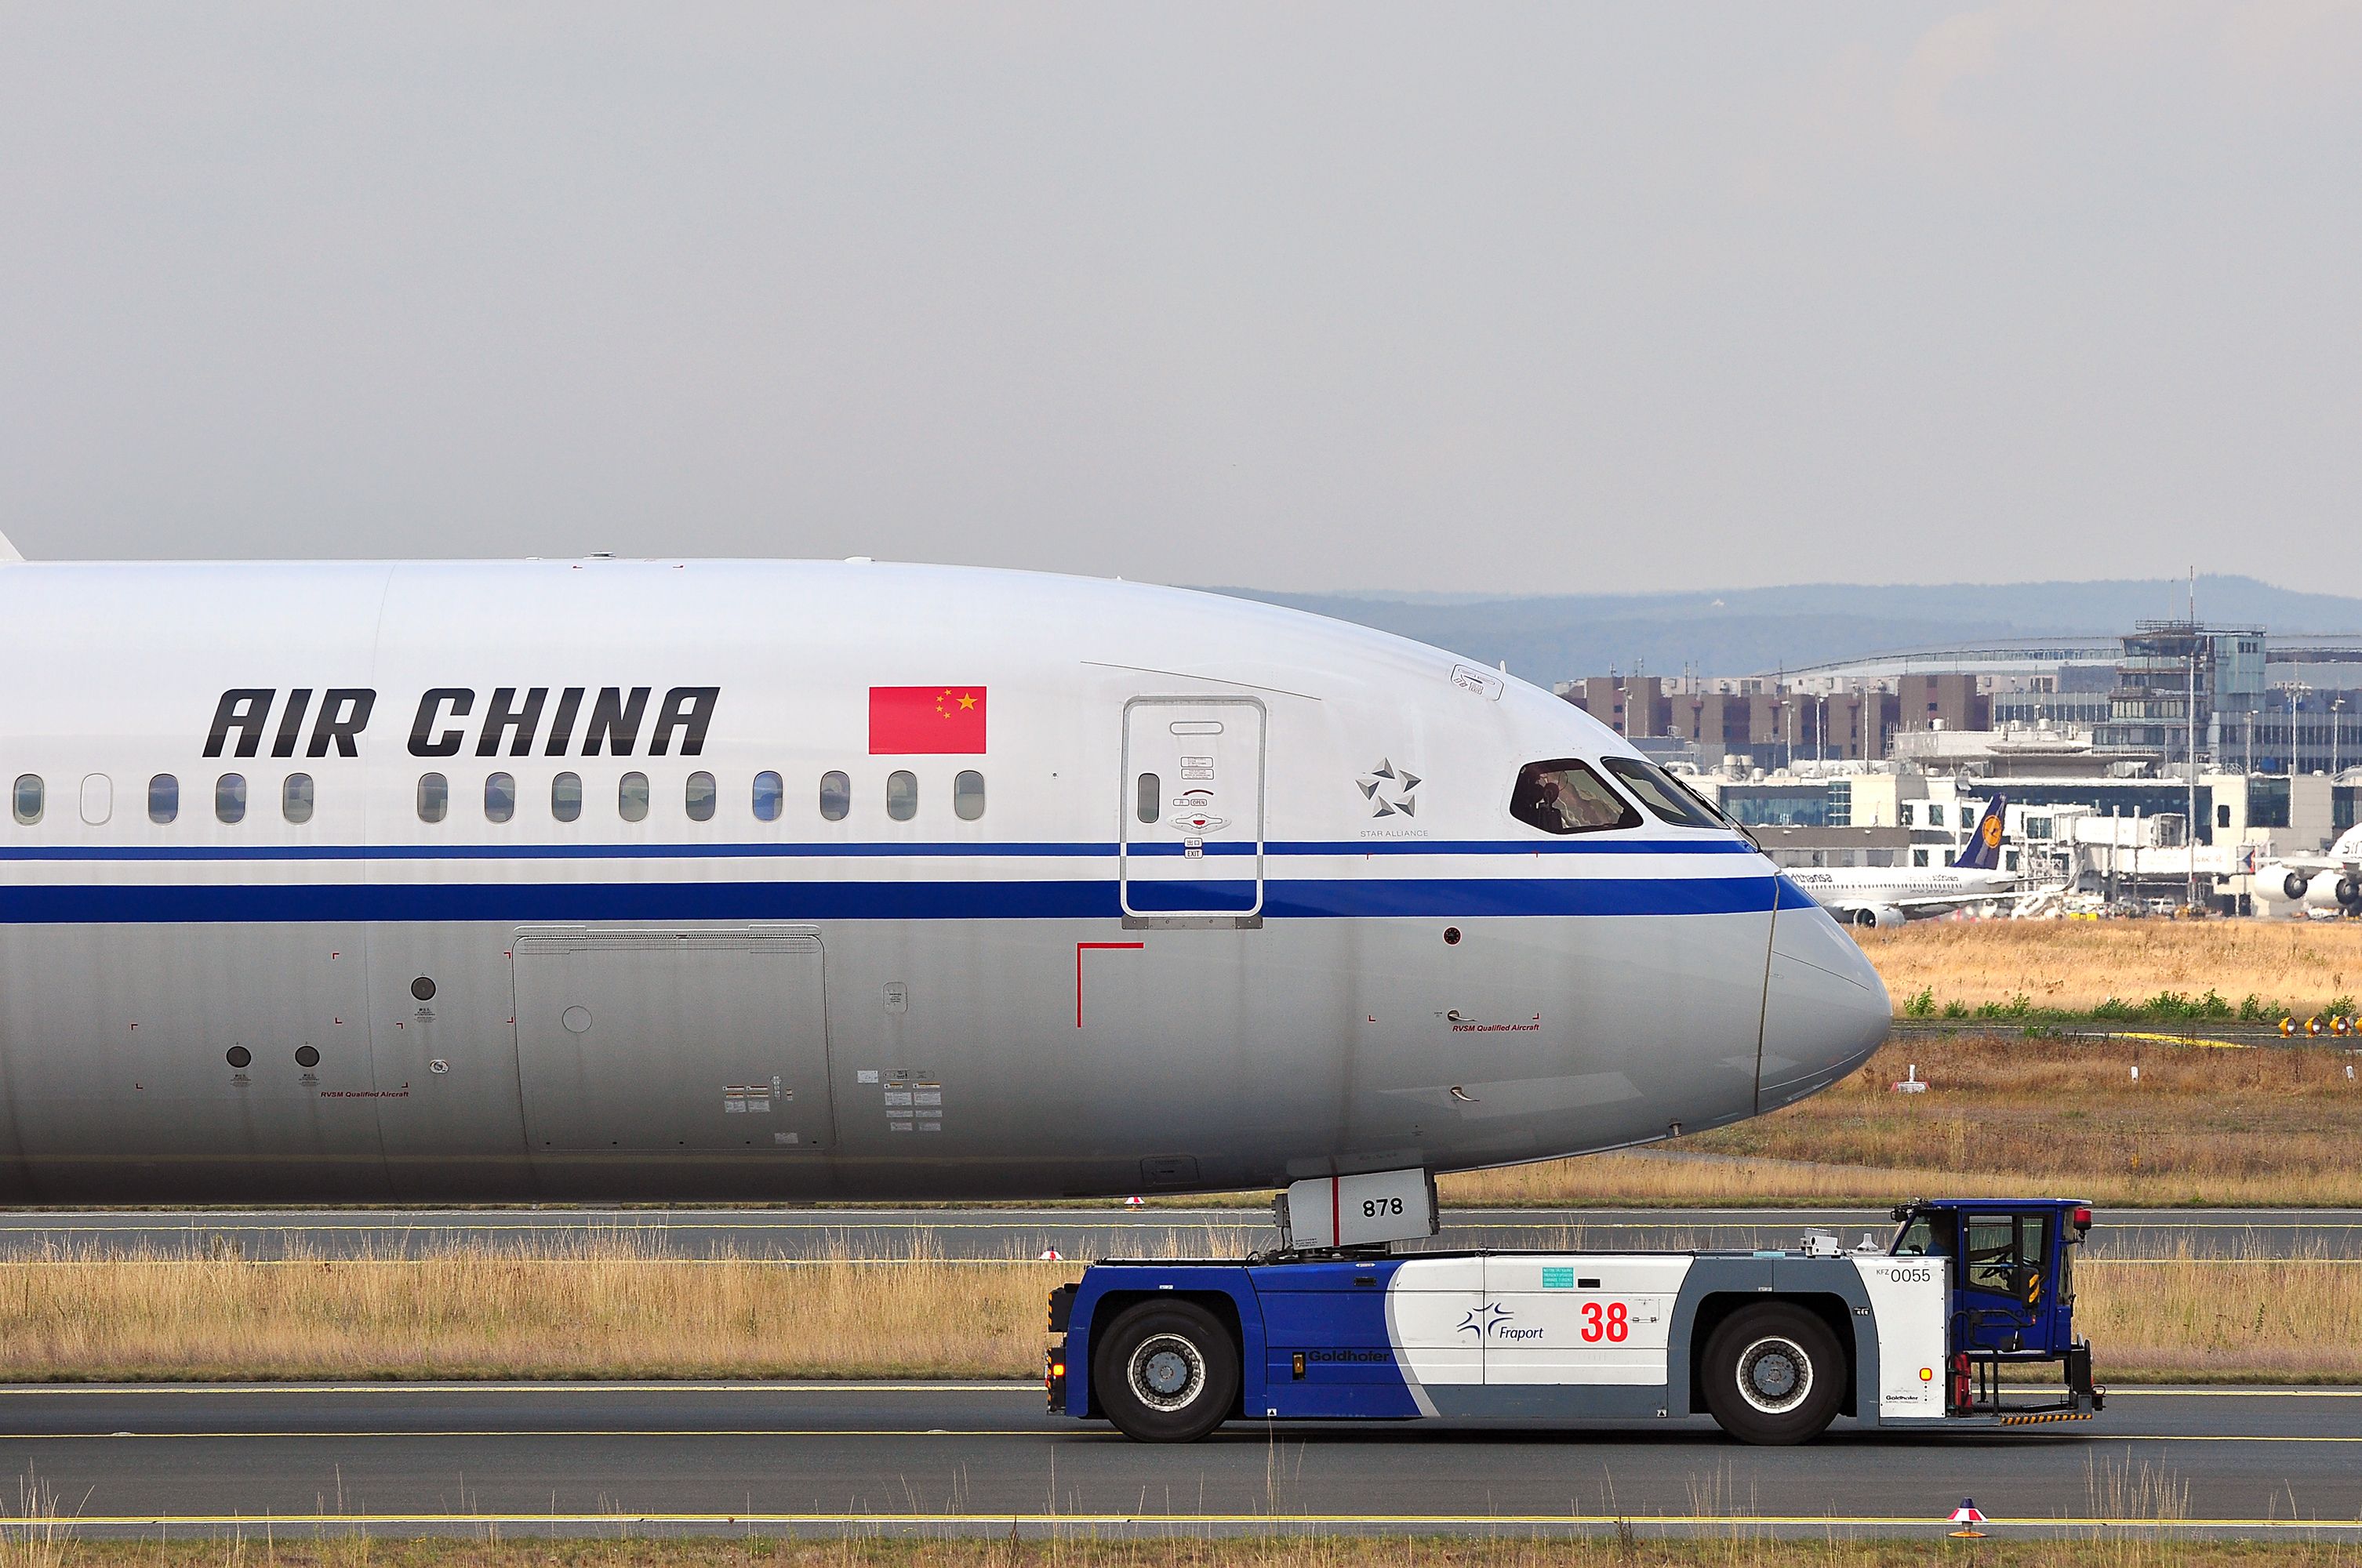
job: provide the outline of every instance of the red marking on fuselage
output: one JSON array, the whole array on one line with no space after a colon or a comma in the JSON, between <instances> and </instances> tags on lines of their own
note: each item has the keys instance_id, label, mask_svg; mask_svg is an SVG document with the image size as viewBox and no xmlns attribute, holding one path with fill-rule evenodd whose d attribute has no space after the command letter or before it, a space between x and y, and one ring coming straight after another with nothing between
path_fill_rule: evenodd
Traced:
<instances>
[{"instance_id":1,"label":"red marking on fuselage","mask_svg":"<svg viewBox=\"0 0 2362 1568\"><path fill-rule=\"evenodd\" d=\"M1076 1027L1083 1027L1082 985L1083 974L1083 955L1087 950L1126 950L1144 948L1144 941L1127 942L1080 942L1076 943L1075 986Z\"/></svg>"}]
</instances>

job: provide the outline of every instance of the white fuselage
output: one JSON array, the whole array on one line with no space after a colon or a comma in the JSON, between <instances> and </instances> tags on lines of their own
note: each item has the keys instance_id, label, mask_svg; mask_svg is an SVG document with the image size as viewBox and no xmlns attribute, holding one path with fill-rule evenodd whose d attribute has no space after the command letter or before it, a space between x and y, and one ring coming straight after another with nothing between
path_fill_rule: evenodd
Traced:
<instances>
[{"instance_id":1,"label":"white fuselage","mask_svg":"<svg viewBox=\"0 0 2362 1568\"><path fill-rule=\"evenodd\" d=\"M1750 1116L1829 1082L1883 1037L1887 998L1849 939L1733 834L1666 823L1556 838L1510 815L1511 785L1529 761L1633 755L1606 729L1545 692L1405 640L1266 606L1156 588L1019 573L847 563L557 562L0 566L12 671L0 707L0 780L19 810L0 823L0 1200L1032 1196L1249 1187L1341 1171L1483 1165L1628 1143Z\"/></svg>"},{"instance_id":2,"label":"white fuselage","mask_svg":"<svg viewBox=\"0 0 2362 1568\"><path fill-rule=\"evenodd\" d=\"M2010 896L2021 889L2023 878L2015 873L1927 867L1848 867L1842 868L1790 870L1790 877L1825 908L1842 917L1864 911L1896 911L1906 919L1932 915L1981 900Z\"/></svg>"},{"instance_id":3,"label":"white fuselage","mask_svg":"<svg viewBox=\"0 0 2362 1568\"><path fill-rule=\"evenodd\" d=\"M2307 910L2362 911L2362 825L2345 831L2321 855L2287 855L2259 867L2253 882L2258 895L2268 902Z\"/></svg>"}]
</instances>

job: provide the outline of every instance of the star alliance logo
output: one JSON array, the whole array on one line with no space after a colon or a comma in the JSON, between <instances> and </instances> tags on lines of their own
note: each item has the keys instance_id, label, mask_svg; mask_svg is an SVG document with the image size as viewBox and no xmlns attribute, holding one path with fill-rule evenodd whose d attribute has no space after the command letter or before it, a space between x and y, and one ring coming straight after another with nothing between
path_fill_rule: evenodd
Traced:
<instances>
[{"instance_id":1,"label":"star alliance logo","mask_svg":"<svg viewBox=\"0 0 2362 1568\"><path fill-rule=\"evenodd\" d=\"M1365 798L1373 801L1373 817L1395 815L1415 816L1417 808L1415 791L1422 781L1420 776L1395 768L1389 758L1384 758L1379 767L1359 778L1359 786Z\"/></svg>"}]
</instances>

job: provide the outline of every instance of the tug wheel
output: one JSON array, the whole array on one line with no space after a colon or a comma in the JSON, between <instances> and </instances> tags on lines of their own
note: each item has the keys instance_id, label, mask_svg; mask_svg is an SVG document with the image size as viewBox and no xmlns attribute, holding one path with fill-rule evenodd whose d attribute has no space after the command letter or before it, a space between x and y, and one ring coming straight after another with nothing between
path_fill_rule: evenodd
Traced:
<instances>
[{"instance_id":1,"label":"tug wheel","mask_svg":"<svg viewBox=\"0 0 2362 1568\"><path fill-rule=\"evenodd\" d=\"M1093 1361L1093 1386L1105 1415L1125 1435L1145 1442L1187 1442L1205 1437L1231 1415L1240 1390L1240 1353L1227 1329L1209 1312L1187 1301L1143 1302L1122 1312L1109 1327Z\"/></svg>"},{"instance_id":2,"label":"tug wheel","mask_svg":"<svg viewBox=\"0 0 2362 1568\"><path fill-rule=\"evenodd\" d=\"M1846 1363L1834 1335L1816 1315L1793 1305L1774 1302L1744 1308L1720 1325L1708 1341L1704 1364L1705 1403L1717 1423L1731 1436L1752 1444L1783 1445L1806 1442L1823 1431L1838 1412L1847 1380Z\"/></svg>"}]
</instances>

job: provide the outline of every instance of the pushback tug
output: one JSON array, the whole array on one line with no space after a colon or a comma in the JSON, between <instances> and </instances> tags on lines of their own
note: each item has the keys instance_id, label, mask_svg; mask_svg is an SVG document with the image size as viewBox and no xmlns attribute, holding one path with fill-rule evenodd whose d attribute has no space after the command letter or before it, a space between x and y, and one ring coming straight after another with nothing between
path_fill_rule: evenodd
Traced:
<instances>
[{"instance_id":1,"label":"pushback tug","mask_svg":"<svg viewBox=\"0 0 2362 1568\"><path fill-rule=\"evenodd\" d=\"M2073 1335L2073 1256L2093 1222L2089 1204L2078 1199L1918 1201L1897 1208L1893 1239L1846 1251L1833 1235L1811 1233L1795 1251L1393 1253L1410 1217L1437 1231L1433 1183L1415 1174L1299 1181L1275 1202L1282 1248L1244 1261L1103 1261L1051 1295L1046 1385L1051 1412L1108 1420L1139 1441L1194 1441L1232 1419L1426 1419L1582 1422L1710 1416L1730 1436L1764 1445L1809 1441L1840 1414L1884 1428L2009 1426L2085 1419L2103 1407L2087 1342ZM2004 1400L2004 1370L2058 1363L2063 1394L2036 1384Z\"/></svg>"}]
</instances>

